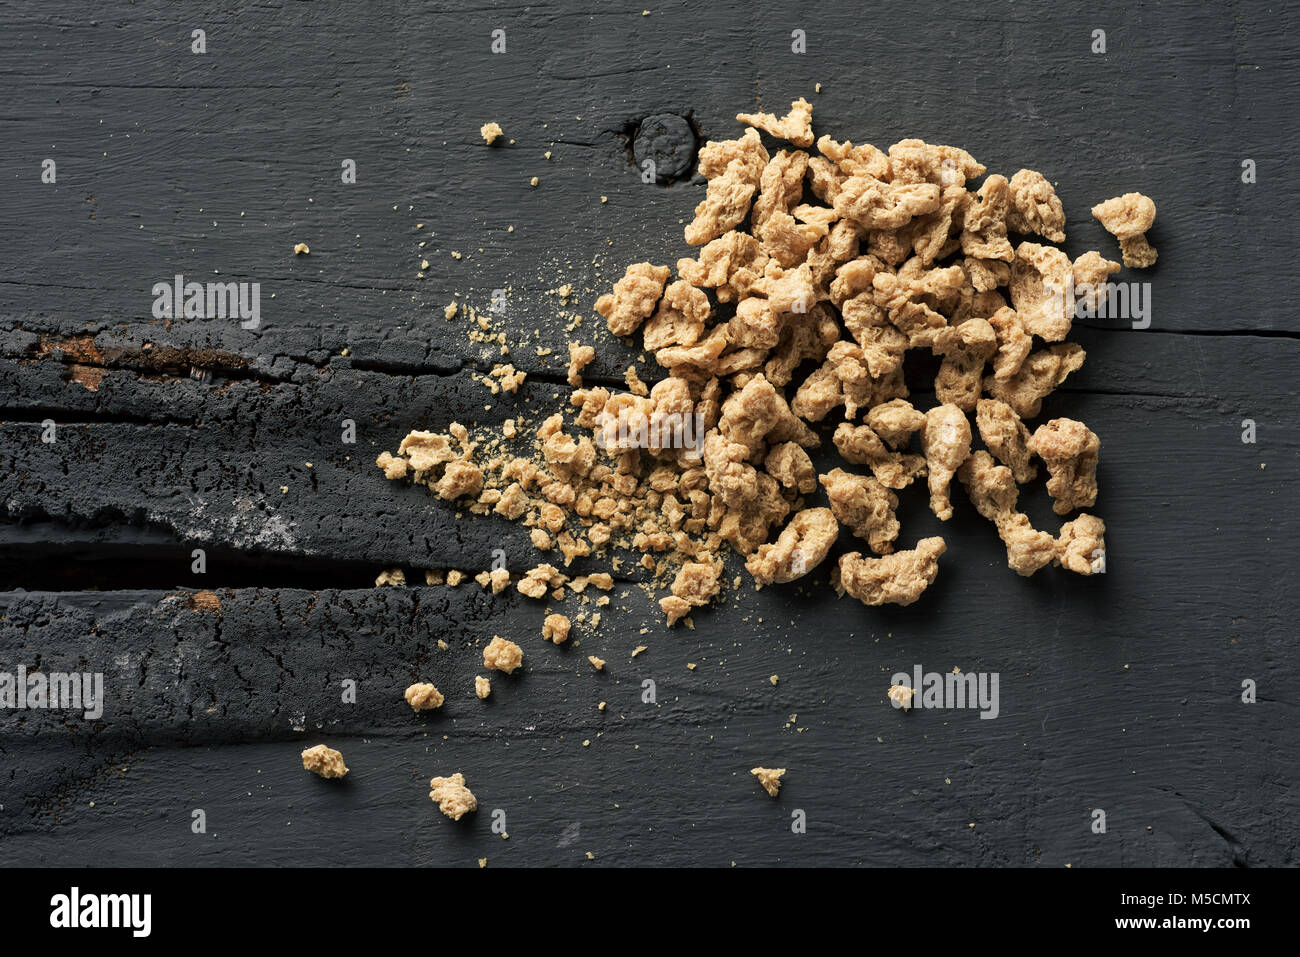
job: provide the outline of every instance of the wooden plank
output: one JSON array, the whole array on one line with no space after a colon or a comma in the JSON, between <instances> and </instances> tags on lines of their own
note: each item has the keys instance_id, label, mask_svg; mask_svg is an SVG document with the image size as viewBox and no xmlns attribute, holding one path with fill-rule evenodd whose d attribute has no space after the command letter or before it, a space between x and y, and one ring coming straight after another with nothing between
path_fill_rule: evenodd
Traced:
<instances>
[{"instance_id":1,"label":"wooden plank","mask_svg":"<svg viewBox=\"0 0 1300 957\"><path fill-rule=\"evenodd\" d=\"M970 9L899 3L792 10L770 0L620 10L582 3L433 6L402 0L366 8L328 2L224 11L69 3L54 12L0 0L3 84L0 306L0 665L102 671L108 693L102 722L44 710L0 712L0 830L9 863L522 864L702 865L1295 865L1299 831L1290 742L1296 719L1294 633L1299 330L1284 291L1300 279L1290 237L1300 204L1286 171L1300 139L1295 11L1257 4L1103 3L1077 12L996 1ZM469 517L381 476L372 459L412 428L539 418L563 402L566 342L594 337L602 347L591 377L615 383L636 353L601 333L589 304L632 261L687 255L679 231L704 189L698 178L644 186L629 159L627 135L645 115L688 116L704 137L732 137L741 108L781 109L800 94L815 100L817 131L883 146L909 135L966 146L995 172L1036 167L1054 181L1070 216L1068 252L1116 251L1087 208L1128 189L1156 197L1158 267L1121 278L1152 283L1151 328L1103 319L1077 325L1089 361L1043 409L1084 420L1103 437L1100 513L1108 522L1108 575L1085 580L1051 568L1026 581L1007 571L1001 543L958 493L953 521L942 525L911 495L900 514L909 540L942 532L951 544L936 585L912 608L870 609L832 595L823 568L801 585L737 591L672 634L627 569L598 628L577 627L578 648L541 642L542 603L465 585L367 588L380 567L484 569L500 547L516 572L537 560L521 527ZM894 711L883 697L892 672L998 672L1001 714ZM261 324L152 317L152 286L175 276L261 284ZM471 378L503 357L441 311L452 298L486 311L496 288L508 293L496 323L529 378L518 397L493 396ZM481 703L468 693L493 633L521 641L528 664ZM483 810L454 826L428 804L428 777L464 770ZM296 751L321 739L341 748L354 771L340 788L302 772ZM400 691L422 677L449 693L443 713L413 717ZM791 768L779 800L768 799L747 773L757 763ZM487 149L476 130L497 119L515 142ZM1039 527L1057 528L1040 488L1026 507ZM207 575L190 574L190 550L209 551ZM207 30L208 54L189 53L191 29ZM356 705L339 700L344 676L360 682ZM492 810L506 811L509 841L491 832ZM43 158L57 160L57 184L39 182ZM358 161L357 184L340 182L342 159ZM489 53L495 28L507 29L508 53ZM1243 680L1258 683L1259 704L1240 703ZM190 832L193 809L208 812L208 834ZM357 445L340 442L342 419L357 422ZM1107 811L1108 833L1091 833L1092 809ZM789 52L793 29L807 32L807 54ZM1258 163L1258 183L1240 182L1244 158ZM38 441L43 419L56 420L57 442ZM1242 443L1242 419L1256 421L1258 443ZM808 833L791 833L793 810L807 812ZM1095 29L1107 31L1107 54L1090 52ZM608 658L608 674L592 672L586 654ZM571 306L550 291L570 283Z\"/></svg>"},{"instance_id":2,"label":"wooden plank","mask_svg":"<svg viewBox=\"0 0 1300 957\"><path fill-rule=\"evenodd\" d=\"M589 849L604 863L1036 864L1284 864L1295 854L1290 823L1296 802L1274 746L1294 722L1295 702L1269 694L1254 708L1235 702L1240 674L1282 690L1296 677L1287 623L1227 617L1169 627L1162 604L1112 600L1113 583L1033 598L1010 620L988 606L987 595L1006 570L963 565L922 613L868 614L817 589L804 596L747 593L729 615L766 623L743 638L720 622L652 641L649 653L630 659L643 602L615 598L611 627L558 650L539 641L536 606L513 595L492 599L476 589L394 589L336 593L248 590L219 594L220 610L161 593L8 596L4 602L6 646L60 670L103 668L110 698L104 728L34 711L6 735L5 842L14 862L98 854L117 862L374 863L578 863ZM974 712L900 714L883 699L889 672L914 665L1001 671L1001 714L982 722ZM487 811L504 808L511 838L503 843L482 812L465 828L446 826L426 803L427 776L464 770ZM495 678L486 704L470 696L478 646L498 628L527 645L525 671ZM341 749L354 772L336 789L296 769L296 748L324 739ZM414 717L399 695L415 677L434 678L450 700L434 717ZM746 771L757 762L790 766L789 785L775 803L760 792ZM1107 840L1087 831L1094 806L1110 815ZM209 834L196 838L187 825L195 807L208 813ZM339 703L343 677L359 681L356 706ZM788 830L795 808L809 815L806 836ZM582 657L593 652L609 658L606 674L596 674ZM640 701L645 679L657 682L657 704Z\"/></svg>"}]
</instances>

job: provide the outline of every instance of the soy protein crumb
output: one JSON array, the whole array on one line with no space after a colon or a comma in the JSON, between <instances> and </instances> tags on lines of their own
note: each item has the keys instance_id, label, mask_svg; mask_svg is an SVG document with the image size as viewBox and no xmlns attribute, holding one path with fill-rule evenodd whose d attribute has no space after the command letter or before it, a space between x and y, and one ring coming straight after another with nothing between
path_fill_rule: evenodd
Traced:
<instances>
[{"instance_id":1,"label":"soy protein crumb","mask_svg":"<svg viewBox=\"0 0 1300 957\"><path fill-rule=\"evenodd\" d=\"M491 145L503 135L503 130L499 124L493 120L482 125L480 133L485 143Z\"/></svg>"},{"instance_id":2,"label":"soy protein crumb","mask_svg":"<svg viewBox=\"0 0 1300 957\"><path fill-rule=\"evenodd\" d=\"M477 807L476 798L466 785L466 781L462 773L458 772L448 777L435 777L430 780L430 798L436 803L443 814L455 821L459 820L466 814L474 811Z\"/></svg>"},{"instance_id":3,"label":"soy protein crumb","mask_svg":"<svg viewBox=\"0 0 1300 957\"><path fill-rule=\"evenodd\" d=\"M308 244L301 242L294 245L293 249L294 255L302 255L309 254L310 250Z\"/></svg>"},{"instance_id":4,"label":"soy protein crumb","mask_svg":"<svg viewBox=\"0 0 1300 957\"><path fill-rule=\"evenodd\" d=\"M543 638L557 644L561 644L568 639L571 627L570 619L564 615L552 614L546 617L543 624L542 632Z\"/></svg>"},{"instance_id":5,"label":"soy protein crumb","mask_svg":"<svg viewBox=\"0 0 1300 957\"><path fill-rule=\"evenodd\" d=\"M303 768L317 774L323 778L330 779L341 778L349 772L340 752L322 744L303 750L301 754Z\"/></svg>"},{"instance_id":6,"label":"soy protein crumb","mask_svg":"<svg viewBox=\"0 0 1300 957\"><path fill-rule=\"evenodd\" d=\"M1093 207L1091 213L1107 231L1119 239L1124 265L1133 268L1146 268L1154 265L1157 259L1157 251L1146 241L1145 234L1153 223L1156 213L1155 203L1148 197L1140 193L1130 192L1103 202Z\"/></svg>"},{"instance_id":7,"label":"soy protein crumb","mask_svg":"<svg viewBox=\"0 0 1300 957\"><path fill-rule=\"evenodd\" d=\"M392 587L403 586L406 584L405 573L401 568L385 569L377 577L375 581L375 587Z\"/></svg>"},{"instance_id":8,"label":"soy protein crumb","mask_svg":"<svg viewBox=\"0 0 1300 957\"><path fill-rule=\"evenodd\" d=\"M915 693L915 689L901 685L891 685L888 691L888 697L895 705L903 710L910 710Z\"/></svg>"},{"instance_id":9,"label":"soy protein crumb","mask_svg":"<svg viewBox=\"0 0 1300 957\"><path fill-rule=\"evenodd\" d=\"M493 595L499 595L508 587L510 580L509 570L504 569L496 569L489 571L484 571L475 576L475 581L485 589L490 589Z\"/></svg>"},{"instance_id":10,"label":"soy protein crumb","mask_svg":"<svg viewBox=\"0 0 1300 957\"><path fill-rule=\"evenodd\" d=\"M593 655L588 656L588 660L595 670L600 671L604 669L606 662L605 660Z\"/></svg>"},{"instance_id":11,"label":"soy protein crumb","mask_svg":"<svg viewBox=\"0 0 1300 957\"><path fill-rule=\"evenodd\" d=\"M777 797L781 787L781 778L786 772L786 768L777 768L755 767L749 772L756 777L758 782L771 797Z\"/></svg>"},{"instance_id":12,"label":"soy protein crumb","mask_svg":"<svg viewBox=\"0 0 1300 957\"><path fill-rule=\"evenodd\" d=\"M415 712L440 708L444 704L445 698L432 683L417 683L408 687L404 694L405 699Z\"/></svg>"},{"instance_id":13,"label":"soy protein crumb","mask_svg":"<svg viewBox=\"0 0 1300 957\"><path fill-rule=\"evenodd\" d=\"M521 665L523 654L522 649L518 644L495 635L489 644L483 649L483 665L490 670L498 670L510 674Z\"/></svg>"},{"instance_id":14,"label":"soy protein crumb","mask_svg":"<svg viewBox=\"0 0 1300 957\"><path fill-rule=\"evenodd\" d=\"M491 694L491 684L488 678L481 676L475 676L475 696L481 700L485 699Z\"/></svg>"}]
</instances>

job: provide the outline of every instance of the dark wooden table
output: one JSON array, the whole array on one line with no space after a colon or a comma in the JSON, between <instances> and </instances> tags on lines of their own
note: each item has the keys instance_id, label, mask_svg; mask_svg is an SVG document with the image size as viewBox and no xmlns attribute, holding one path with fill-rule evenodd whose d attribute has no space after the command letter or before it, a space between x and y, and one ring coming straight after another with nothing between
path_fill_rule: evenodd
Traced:
<instances>
[{"instance_id":1,"label":"dark wooden table","mask_svg":"<svg viewBox=\"0 0 1300 957\"><path fill-rule=\"evenodd\" d=\"M107 702L99 722L52 711L0 711L0 854L6 864L154 864L675 865L1294 865L1297 861L1297 508L1296 158L1300 145L1295 9L1270 4L1106 3L1072 13L1055 4L818 4L800 12L781 2L582 4L275 3L205 12L171 4L26 3L0 2L0 485L3 495L0 667L104 672ZM381 567L485 569L500 548L517 571L536 562L523 527L457 513L379 474L372 459L411 429L535 415L563 401L566 333L554 287L573 283L584 307L632 261L676 262L701 182L641 183L628 136L652 114L685 116L705 138L733 137L740 109L783 109L800 94L814 101L817 131L885 146L909 135L966 147L994 171L1038 168L1054 182L1069 214L1067 252L1117 252L1087 208L1131 189L1156 198L1158 267L1121 278L1152 283L1151 327L1104 319L1075 325L1089 360L1043 411L1083 419L1103 438L1099 513L1108 523L1108 575L1086 579L1051 568L1026 581L1008 571L1000 542L959 493L956 517L941 527L918 494L905 496L904 539L943 532L950 544L937 584L912 608L869 609L830 592L825 568L799 585L750 590L674 632L626 573L600 627L572 647L542 646L538 603L474 586L371 588ZM1000 674L1000 712L896 712L884 698L890 675L916 666ZM261 283L261 324L152 316L153 285L181 273L189 280ZM500 359L441 313L454 294L482 310L504 288L514 364L530 374L518 397L491 396L472 376ZM482 703L468 693L493 633L521 640L527 666ZM428 802L428 777L464 771L482 809L455 825ZM303 772L297 751L322 740L340 748L353 771L342 785ZM413 718L400 690L427 677L450 694L443 711ZM779 800L762 794L747 771L756 764L790 768ZM589 372L615 380L634 353L609 344ZM495 119L512 142L488 150L477 130ZM1041 493L1027 504L1039 527L1056 527ZM191 574L192 549L207 551L207 574ZM343 680L359 683L356 704L341 703ZM656 681L657 704L642 704L643 680ZM494 811L504 811L509 840L493 833ZM341 442L343 419L356 422L357 443Z\"/></svg>"}]
</instances>

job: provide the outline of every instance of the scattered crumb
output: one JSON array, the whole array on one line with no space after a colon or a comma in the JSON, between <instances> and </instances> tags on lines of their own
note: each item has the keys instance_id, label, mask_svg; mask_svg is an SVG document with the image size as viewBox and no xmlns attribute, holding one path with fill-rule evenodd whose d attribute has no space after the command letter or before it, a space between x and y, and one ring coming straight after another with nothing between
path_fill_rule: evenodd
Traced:
<instances>
[{"instance_id":1,"label":"scattered crumb","mask_svg":"<svg viewBox=\"0 0 1300 957\"><path fill-rule=\"evenodd\" d=\"M404 571L400 568L393 568L391 569L383 570L375 580L375 587L388 587L405 586L406 583Z\"/></svg>"},{"instance_id":2,"label":"scattered crumb","mask_svg":"<svg viewBox=\"0 0 1300 957\"><path fill-rule=\"evenodd\" d=\"M415 712L440 708L444 703L444 697L432 683L416 683L407 688L404 695L405 699Z\"/></svg>"},{"instance_id":3,"label":"scattered crumb","mask_svg":"<svg viewBox=\"0 0 1300 957\"><path fill-rule=\"evenodd\" d=\"M901 685L891 685L888 691L888 698L896 704L900 708L906 711L911 709L913 699L915 695L915 689Z\"/></svg>"},{"instance_id":4,"label":"scattered crumb","mask_svg":"<svg viewBox=\"0 0 1300 957\"><path fill-rule=\"evenodd\" d=\"M786 772L786 768L779 768L775 769L762 767L754 767L750 773L757 777L758 782L771 797L777 797L782 783L780 779Z\"/></svg>"},{"instance_id":5,"label":"scattered crumb","mask_svg":"<svg viewBox=\"0 0 1300 957\"><path fill-rule=\"evenodd\" d=\"M326 779L341 778L349 772L340 752L321 744L301 751L301 756L304 769L311 771Z\"/></svg>"},{"instance_id":6,"label":"scattered crumb","mask_svg":"<svg viewBox=\"0 0 1300 957\"><path fill-rule=\"evenodd\" d=\"M521 647L514 642L504 639L499 636L494 636L489 644L484 648L483 657L484 666L490 670L499 670L509 674L519 667L522 662L523 653Z\"/></svg>"},{"instance_id":7,"label":"scattered crumb","mask_svg":"<svg viewBox=\"0 0 1300 957\"><path fill-rule=\"evenodd\" d=\"M556 614L549 614L544 621L542 631L543 638L559 645L568 639L571 627L570 619L564 615Z\"/></svg>"},{"instance_id":8,"label":"scattered crumb","mask_svg":"<svg viewBox=\"0 0 1300 957\"><path fill-rule=\"evenodd\" d=\"M449 818L457 821L467 814L477 809L477 803L475 797L467 787L464 775L458 772L448 777L435 777L430 780L430 799L437 803L440 811Z\"/></svg>"}]
</instances>

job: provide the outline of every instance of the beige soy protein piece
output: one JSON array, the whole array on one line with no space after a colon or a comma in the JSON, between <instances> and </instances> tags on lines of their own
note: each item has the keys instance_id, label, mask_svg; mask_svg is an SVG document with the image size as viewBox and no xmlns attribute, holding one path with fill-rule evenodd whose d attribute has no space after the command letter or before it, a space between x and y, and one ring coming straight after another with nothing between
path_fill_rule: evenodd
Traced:
<instances>
[{"instance_id":1,"label":"beige soy protein piece","mask_svg":"<svg viewBox=\"0 0 1300 957\"><path fill-rule=\"evenodd\" d=\"M912 702L915 695L915 689L902 685L891 685L888 691L888 698L895 703L895 706L904 710L910 710L912 706Z\"/></svg>"},{"instance_id":2,"label":"beige soy protein piece","mask_svg":"<svg viewBox=\"0 0 1300 957\"><path fill-rule=\"evenodd\" d=\"M301 751L303 768L313 772L323 778L330 779L342 778L349 772L340 752L322 744Z\"/></svg>"},{"instance_id":3,"label":"beige soy protein piece","mask_svg":"<svg viewBox=\"0 0 1300 957\"><path fill-rule=\"evenodd\" d=\"M568 639L571 627L571 622L565 615L551 614L544 620L542 632L543 638L558 645L564 642Z\"/></svg>"},{"instance_id":4,"label":"beige soy protein piece","mask_svg":"<svg viewBox=\"0 0 1300 957\"><path fill-rule=\"evenodd\" d=\"M776 768L754 767L750 773L756 777L758 782L771 797L778 797L781 785L780 779L786 772L786 768Z\"/></svg>"},{"instance_id":5,"label":"beige soy protein piece","mask_svg":"<svg viewBox=\"0 0 1300 957\"><path fill-rule=\"evenodd\" d=\"M415 712L440 708L444 702L444 697L432 683L417 683L408 687L404 694L405 699Z\"/></svg>"},{"instance_id":6,"label":"beige soy protein piece","mask_svg":"<svg viewBox=\"0 0 1300 957\"><path fill-rule=\"evenodd\" d=\"M485 699L491 694L491 684L488 678L481 676L475 676L475 696L481 700Z\"/></svg>"},{"instance_id":7,"label":"beige soy protein piece","mask_svg":"<svg viewBox=\"0 0 1300 957\"><path fill-rule=\"evenodd\" d=\"M430 780L430 799L437 803L440 811L453 820L458 820L466 814L477 809L477 799L467 787L463 773L458 772L448 777L435 777Z\"/></svg>"},{"instance_id":8,"label":"beige soy protein piece","mask_svg":"<svg viewBox=\"0 0 1300 957\"><path fill-rule=\"evenodd\" d=\"M482 125L480 129L480 133L485 143L491 145L503 135L503 130L499 124L493 120Z\"/></svg>"},{"instance_id":9,"label":"beige soy protein piece","mask_svg":"<svg viewBox=\"0 0 1300 957\"><path fill-rule=\"evenodd\" d=\"M1148 242L1145 235L1153 223L1156 213L1155 202L1141 193L1131 192L1107 200L1093 207L1091 212L1104 228L1119 240L1124 265L1133 268L1148 268L1156 263L1158 256L1157 252Z\"/></svg>"},{"instance_id":10,"label":"beige soy protein piece","mask_svg":"<svg viewBox=\"0 0 1300 957\"><path fill-rule=\"evenodd\" d=\"M484 666L490 670L500 670L510 675L522 662L523 653L521 648L518 644L498 636L494 636L490 643L484 648L483 657Z\"/></svg>"},{"instance_id":11,"label":"beige soy protein piece","mask_svg":"<svg viewBox=\"0 0 1300 957\"><path fill-rule=\"evenodd\" d=\"M377 577L375 581L375 587L401 587L406 585L405 572L400 568L384 569Z\"/></svg>"}]
</instances>

